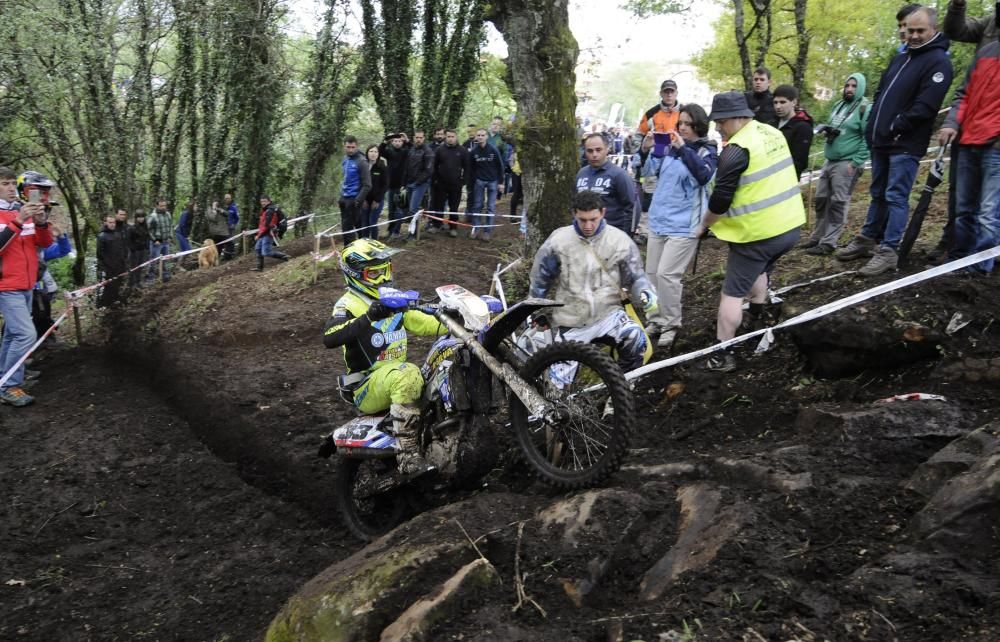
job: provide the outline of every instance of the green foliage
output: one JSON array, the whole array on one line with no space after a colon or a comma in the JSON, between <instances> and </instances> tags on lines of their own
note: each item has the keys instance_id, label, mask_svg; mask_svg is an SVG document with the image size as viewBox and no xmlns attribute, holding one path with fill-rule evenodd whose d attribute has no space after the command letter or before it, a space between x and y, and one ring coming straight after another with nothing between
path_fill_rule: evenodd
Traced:
<instances>
[{"instance_id":1,"label":"green foliage","mask_svg":"<svg viewBox=\"0 0 1000 642\"><path fill-rule=\"evenodd\" d=\"M878 84L881 73L895 54L899 43L896 30L895 13L899 7L895 4L849 0L809 0L806 18L806 27L810 40L808 64L805 75L805 106L815 108L821 118L829 103L838 98L845 79L852 73L861 72L867 76L870 98ZM735 55L733 2L727 2L727 9L714 24L715 37L712 43L692 59L706 81L716 92L743 88L740 60ZM795 0L777 0L771 8L774 16L771 45L764 57L764 64L773 71L773 85L792 82L792 67L796 57L797 44L794 21L778 18L791 15ZM961 78L972 56L972 46L953 43L951 51L957 78ZM969 15L980 15L974 1L969 3ZM751 15L749 0L745 0L746 12ZM824 99L826 90L832 93L830 100ZM942 19L946 3L941 3ZM822 94L819 101L812 100L818 94Z\"/></svg>"},{"instance_id":2,"label":"green foliage","mask_svg":"<svg viewBox=\"0 0 1000 642\"><path fill-rule=\"evenodd\" d=\"M622 7L633 12L640 18L647 18L651 16L685 12L691 8L693 4L693 0L627 0Z\"/></svg>"},{"instance_id":3,"label":"green foliage","mask_svg":"<svg viewBox=\"0 0 1000 642\"><path fill-rule=\"evenodd\" d=\"M476 76L465 92L465 107L459 122L455 124L461 140L464 135L464 127L470 123L485 127L495 115L505 116L516 112L516 104L505 79L508 72L506 62L491 54L482 54L476 70Z\"/></svg>"}]
</instances>

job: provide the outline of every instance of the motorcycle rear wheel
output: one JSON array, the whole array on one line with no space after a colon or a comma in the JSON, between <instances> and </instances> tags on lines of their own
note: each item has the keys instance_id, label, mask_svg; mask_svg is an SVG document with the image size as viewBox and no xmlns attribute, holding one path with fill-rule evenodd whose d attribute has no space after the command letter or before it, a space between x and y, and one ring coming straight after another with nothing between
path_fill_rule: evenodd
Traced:
<instances>
[{"instance_id":1,"label":"motorcycle rear wheel","mask_svg":"<svg viewBox=\"0 0 1000 642\"><path fill-rule=\"evenodd\" d=\"M511 394L510 416L519 445L527 462L544 482L559 488L576 489L597 485L618 470L627 451L635 417L635 402L629 385L617 363L596 345L572 341L554 343L536 352L522 367L519 374L562 413L564 419L554 424L547 424L539 418L530 417L526 407Z\"/></svg>"},{"instance_id":2,"label":"motorcycle rear wheel","mask_svg":"<svg viewBox=\"0 0 1000 642\"><path fill-rule=\"evenodd\" d=\"M395 459L363 459L339 457L335 486L335 495L339 512L349 531L363 542L371 541L384 534L402 522L408 504L404 488L393 488L380 493L373 487L376 483L387 478L395 468Z\"/></svg>"}]
</instances>

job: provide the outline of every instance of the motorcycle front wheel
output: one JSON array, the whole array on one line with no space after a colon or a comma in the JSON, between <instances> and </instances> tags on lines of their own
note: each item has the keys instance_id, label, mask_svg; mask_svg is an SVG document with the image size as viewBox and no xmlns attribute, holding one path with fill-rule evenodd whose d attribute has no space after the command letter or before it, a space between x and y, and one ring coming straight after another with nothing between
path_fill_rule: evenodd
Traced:
<instances>
[{"instance_id":1,"label":"motorcycle front wheel","mask_svg":"<svg viewBox=\"0 0 1000 642\"><path fill-rule=\"evenodd\" d=\"M626 453L635 418L635 402L629 385L617 363L596 345L572 341L554 343L536 352L520 370L519 375L556 407L559 417L558 421L545 422L542 418L530 416L527 409L516 396L511 395L510 417L519 445L528 463L543 481L559 488L574 489L596 485L618 470Z\"/></svg>"},{"instance_id":2,"label":"motorcycle front wheel","mask_svg":"<svg viewBox=\"0 0 1000 642\"><path fill-rule=\"evenodd\" d=\"M404 488L394 487L395 459L363 459L339 457L335 493L339 513L350 532L363 541L371 541L389 531L402 521L407 507L407 501Z\"/></svg>"}]
</instances>

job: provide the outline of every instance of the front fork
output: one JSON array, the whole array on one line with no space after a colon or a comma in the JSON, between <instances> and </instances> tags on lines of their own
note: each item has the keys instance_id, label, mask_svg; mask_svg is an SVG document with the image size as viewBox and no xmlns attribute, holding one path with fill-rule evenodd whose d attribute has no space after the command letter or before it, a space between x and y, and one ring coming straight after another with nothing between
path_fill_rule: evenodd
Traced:
<instances>
[{"instance_id":1,"label":"front fork","mask_svg":"<svg viewBox=\"0 0 1000 642\"><path fill-rule=\"evenodd\" d=\"M511 365L500 361L491 354L476 340L475 336L456 320L449 316L442 310L437 310L434 315L442 324L446 326L451 334L462 342L490 371L507 385L528 410L530 415L543 418L547 423L558 421L561 413L557 408L534 389L530 384L520 377Z\"/></svg>"}]
</instances>

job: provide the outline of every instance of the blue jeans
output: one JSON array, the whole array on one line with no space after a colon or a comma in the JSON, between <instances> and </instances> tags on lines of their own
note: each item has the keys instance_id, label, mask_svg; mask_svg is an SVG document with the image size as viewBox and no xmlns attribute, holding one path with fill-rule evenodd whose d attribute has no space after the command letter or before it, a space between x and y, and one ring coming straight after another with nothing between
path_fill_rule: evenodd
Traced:
<instances>
[{"instance_id":1,"label":"blue jeans","mask_svg":"<svg viewBox=\"0 0 1000 642\"><path fill-rule=\"evenodd\" d=\"M988 146L963 146L958 157L956 214L954 235L954 245L949 255L953 260L996 246L1000 241L1000 149ZM989 259L973 266L976 271L987 273L992 271L994 260Z\"/></svg>"},{"instance_id":2,"label":"blue jeans","mask_svg":"<svg viewBox=\"0 0 1000 642\"><path fill-rule=\"evenodd\" d=\"M189 251L191 248L188 238L178 231L175 234L178 244L180 251Z\"/></svg>"},{"instance_id":3,"label":"blue jeans","mask_svg":"<svg viewBox=\"0 0 1000 642\"><path fill-rule=\"evenodd\" d=\"M149 259L155 259L156 257L168 255L170 252L169 242L159 243L150 240L150 250ZM152 281L156 279L159 266L154 263L149 266L146 278L147 281ZM165 283L169 279L169 262L163 261L163 279Z\"/></svg>"},{"instance_id":4,"label":"blue jeans","mask_svg":"<svg viewBox=\"0 0 1000 642\"><path fill-rule=\"evenodd\" d=\"M399 220L403 217L403 211L398 205L398 197L402 189L387 189L385 200L389 205L389 213L388 218L390 222L388 228L388 234L399 234L401 227Z\"/></svg>"},{"instance_id":5,"label":"blue jeans","mask_svg":"<svg viewBox=\"0 0 1000 642\"><path fill-rule=\"evenodd\" d=\"M366 202L361 206L360 223L361 227L373 226L377 224L385 204L385 198L379 203ZM373 239L378 239L379 227L372 227L359 233L361 236Z\"/></svg>"},{"instance_id":6,"label":"blue jeans","mask_svg":"<svg viewBox=\"0 0 1000 642\"><path fill-rule=\"evenodd\" d=\"M4 320L3 338L0 344L0 377L4 376L23 355L27 353L37 339L36 331L31 316L32 290L14 290L12 291L0 291L0 313ZM24 366L22 363L4 385L3 389L19 386L24 382Z\"/></svg>"},{"instance_id":7,"label":"blue jeans","mask_svg":"<svg viewBox=\"0 0 1000 642\"><path fill-rule=\"evenodd\" d=\"M257 239L254 249L257 255L262 257L273 256L274 252L274 240L270 235L266 234Z\"/></svg>"},{"instance_id":8,"label":"blue jeans","mask_svg":"<svg viewBox=\"0 0 1000 642\"><path fill-rule=\"evenodd\" d=\"M890 154L873 149L871 156L872 169L870 194L871 202L864 226L861 231L861 235L870 239L882 238L881 246L896 250L906 228L909 210L909 196L913 186L919 165L918 157L908 154Z\"/></svg>"},{"instance_id":9,"label":"blue jeans","mask_svg":"<svg viewBox=\"0 0 1000 642\"><path fill-rule=\"evenodd\" d=\"M486 224L492 224L494 219L498 188L498 181L484 181L477 178L474 185L472 212L473 224L477 225ZM484 212L483 210L484 202L484 192L485 192L485 216L481 216Z\"/></svg>"},{"instance_id":10,"label":"blue jeans","mask_svg":"<svg viewBox=\"0 0 1000 642\"><path fill-rule=\"evenodd\" d=\"M421 203L430 186L430 181L418 184L411 183L406 185L408 205L408 215L411 216L421 209Z\"/></svg>"}]
</instances>

